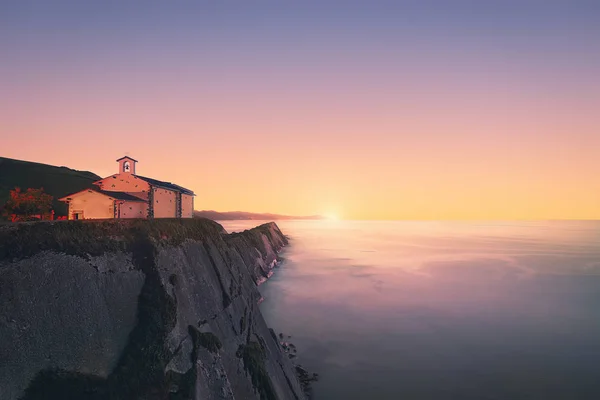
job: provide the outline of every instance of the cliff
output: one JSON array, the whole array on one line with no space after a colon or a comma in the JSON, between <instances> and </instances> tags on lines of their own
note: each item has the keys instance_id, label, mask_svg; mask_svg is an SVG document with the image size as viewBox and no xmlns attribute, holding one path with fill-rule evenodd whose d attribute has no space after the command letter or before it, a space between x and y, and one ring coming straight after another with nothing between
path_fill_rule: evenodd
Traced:
<instances>
[{"instance_id":1,"label":"cliff","mask_svg":"<svg viewBox=\"0 0 600 400\"><path fill-rule=\"evenodd\" d=\"M205 219L182 220L78 221L24 224L0 229L0 399L303 399L304 395L289 359L283 353L273 332L268 329L257 306L260 296L256 283L266 278L277 259L277 253L288 241L273 222L242 233L227 235L219 224Z\"/></svg>"}]
</instances>

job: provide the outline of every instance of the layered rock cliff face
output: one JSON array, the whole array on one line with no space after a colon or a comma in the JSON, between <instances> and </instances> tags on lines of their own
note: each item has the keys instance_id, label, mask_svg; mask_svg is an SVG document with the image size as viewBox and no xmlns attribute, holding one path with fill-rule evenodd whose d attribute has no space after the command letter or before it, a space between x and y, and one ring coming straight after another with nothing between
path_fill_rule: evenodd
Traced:
<instances>
[{"instance_id":1,"label":"layered rock cliff face","mask_svg":"<svg viewBox=\"0 0 600 400\"><path fill-rule=\"evenodd\" d=\"M0 229L0 399L29 399L304 399L292 365L282 352L273 331L268 329L257 306L260 296L256 284L268 276L286 239L273 222L239 234L226 234L220 225L208 220L182 220L71 222L24 224Z\"/></svg>"}]
</instances>

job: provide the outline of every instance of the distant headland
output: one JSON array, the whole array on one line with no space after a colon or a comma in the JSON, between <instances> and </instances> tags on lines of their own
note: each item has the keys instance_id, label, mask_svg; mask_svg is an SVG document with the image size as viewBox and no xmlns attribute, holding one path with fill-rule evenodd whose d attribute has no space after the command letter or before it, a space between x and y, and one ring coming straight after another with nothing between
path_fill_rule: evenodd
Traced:
<instances>
[{"instance_id":1,"label":"distant headland","mask_svg":"<svg viewBox=\"0 0 600 400\"><path fill-rule=\"evenodd\" d=\"M270 220L268 221L277 220L318 220L325 219L325 217L319 215L305 216L294 216L265 213L255 213L239 211L221 212L210 210L204 210L200 211L194 211L194 217L200 217L218 221L229 220Z\"/></svg>"}]
</instances>

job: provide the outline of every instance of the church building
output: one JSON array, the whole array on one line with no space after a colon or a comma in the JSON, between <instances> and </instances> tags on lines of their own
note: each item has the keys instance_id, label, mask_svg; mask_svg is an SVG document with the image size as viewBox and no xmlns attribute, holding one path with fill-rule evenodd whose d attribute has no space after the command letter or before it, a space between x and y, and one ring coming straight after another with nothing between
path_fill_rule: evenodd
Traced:
<instances>
[{"instance_id":1,"label":"church building","mask_svg":"<svg viewBox=\"0 0 600 400\"><path fill-rule=\"evenodd\" d=\"M123 157L118 160L118 173L95 182L96 188L83 190L58 199L68 203L69 220L84 219L137 218L192 218L194 207L194 192L178 185L142 176L136 174L136 160L130 157Z\"/></svg>"}]
</instances>

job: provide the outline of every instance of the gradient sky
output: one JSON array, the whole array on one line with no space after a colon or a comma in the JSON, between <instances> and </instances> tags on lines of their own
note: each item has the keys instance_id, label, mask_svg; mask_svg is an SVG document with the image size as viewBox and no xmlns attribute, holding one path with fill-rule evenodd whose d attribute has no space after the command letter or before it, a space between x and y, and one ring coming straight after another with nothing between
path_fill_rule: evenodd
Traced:
<instances>
[{"instance_id":1,"label":"gradient sky","mask_svg":"<svg viewBox=\"0 0 600 400\"><path fill-rule=\"evenodd\" d=\"M116 172L115 158L128 154L139 160L138 173L186 186L197 192L196 209L238 210L292 214L334 214L347 219L449 219L600 218L600 4L596 1L296 1L292 2L260 1L6 1L0 2L0 156L29 160L91 171L103 176Z\"/></svg>"}]
</instances>

